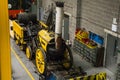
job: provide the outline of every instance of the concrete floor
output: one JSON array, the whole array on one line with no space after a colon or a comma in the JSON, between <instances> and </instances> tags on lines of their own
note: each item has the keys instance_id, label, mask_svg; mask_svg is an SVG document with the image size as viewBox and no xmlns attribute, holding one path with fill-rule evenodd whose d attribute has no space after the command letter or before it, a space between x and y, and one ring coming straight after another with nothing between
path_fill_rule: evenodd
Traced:
<instances>
[{"instance_id":1,"label":"concrete floor","mask_svg":"<svg viewBox=\"0 0 120 80\"><path fill-rule=\"evenodd\" d=\"M16 45L13 39L11 39L11 57L12 61L11 59L12 63L12 74L13 80L39 80L39 74L38 74L35 66L32 61L29 61L26 57L25 53L18 48L20 47Z\"/></svg>"},{"instance_id":2,"label":"concrete floor","mask_svg":"<svg viewBox=\"0 0 120 80\"><path fill-rule=\"evenodd\" d=\"M114 74L110 71L104 67L94 67L92 64L92 63L87 62L87 61L76 53L73 53L74 61L74 65L77 66L81 66L84 71L88 73L86 74L89 75L95 74L101 72L106 72L107 74L107 80L115 80L115 74Z\"/></svg>"},{"instance_id":3,"label":"concrete floor","mask_svg":"<svg viewBox=\"0 0 120 80\"><path fill-rule=\"evenodd\" d=\"M33 63L33 61L29 61L26 57L26 56L24 52L20 50L19 46L16 45L14 40L12 38L11 40L11 51L12 67L12 72L13 80L39 80L39 73L38 75L36 67ZM87 72L88 75L95 74L99 72L106 72L107 74L107 80L115 80L114 77L115 75L111 72L105 68L101 67L95 68L97 67L93 67L93 65L88 62L85 61L84 58L80 57L79 55L72 51L73 53L74 62L74 66L81 66L85 72Z\"/></svg>"}]
</instances>

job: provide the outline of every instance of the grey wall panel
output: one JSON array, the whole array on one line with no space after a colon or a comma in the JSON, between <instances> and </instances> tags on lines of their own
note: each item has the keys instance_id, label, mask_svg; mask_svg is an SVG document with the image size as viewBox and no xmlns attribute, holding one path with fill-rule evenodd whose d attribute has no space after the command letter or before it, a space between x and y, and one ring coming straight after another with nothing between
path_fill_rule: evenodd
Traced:
<instances>
[{"instance_id":1,"label":"grey wall panel","mask_svg":"<svg viewBox=\"0 0 120 80\"><path fill-rule=\"evenodd\" d=\"M81 27L84 27L91 31L92 31L103 36L104 36L104 30L103 30L104 28L111 29L112 22L113 18L118 18L118 6L119 8L118 4L119 6L118 0L82 0L81 13Z\"/></svg>"}]
</instances>

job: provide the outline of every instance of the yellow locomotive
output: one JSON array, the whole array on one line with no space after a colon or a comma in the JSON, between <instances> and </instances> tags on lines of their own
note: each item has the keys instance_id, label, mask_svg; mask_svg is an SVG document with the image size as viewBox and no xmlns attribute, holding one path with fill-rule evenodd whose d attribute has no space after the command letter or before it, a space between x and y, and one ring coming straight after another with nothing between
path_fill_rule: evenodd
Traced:
<instances>
[{"instance_id":1,"label":"yellow locomotive","mask_svg":"<svg viewBox=\"0 0 120 80\"><path fill-rule=\"evenodd\" d=\"M16 42L20 47L23 50L25 50L26 55L28 59L35 59L36 65L37 68L40 74L46 74L47 68L49 63L53 62L57 62L55 63L62 65L64 69L68 69L67 70L71 68L73 64L73 58L71 50L68 45L67 46L64 40L63 41L61 34L62 36L62 23L63 11L64 3L62 2L56 2L56 18L55 27L55 31L48 29L49 27L49 25L47 25L40 21L40 22L36 19L35 15L30 14L22 13L18 15L18 19L17 21L13 21L13 24L14 38Z\"/></svg>"}]
</instances>

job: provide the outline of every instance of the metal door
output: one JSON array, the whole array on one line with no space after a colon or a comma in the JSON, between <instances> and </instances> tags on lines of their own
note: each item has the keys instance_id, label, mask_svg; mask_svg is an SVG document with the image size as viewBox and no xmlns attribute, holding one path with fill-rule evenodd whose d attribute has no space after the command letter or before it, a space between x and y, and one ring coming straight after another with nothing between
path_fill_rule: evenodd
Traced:
<instances>
[{"instance_id":1,"label":"metal door","mask_svg":"<svg viewBox=\"0 0 120 80\"><path fill-rule=\"evenodd\" d=\"M69 16L68 15L64 15L64 22L63 26L64 24L63 28L63 32L62 35L63 33L63 37L65 40L69 40Z\"/></svg>"},{"instance_id":2,"label":"metal door","mask_svg":"<svg viewBox=\"0 0 120 80\"><path fill-rule=\"evenodd\" d=\"M120 37L118 40L117 52L117 64L120 64Z\"/></svg>"},{"instance_id":3,"label":"metal door","mask_svg":"<svg viewBox=\"0 0 120 80\"><path fill-rule=\"evenodd\" d=\"M111 71L114 73L116 72L117 62L116 48L117 44L117 38L109 34L107 36L107 41L106 54L106 67Z\"/></svg>"}]
</instances>

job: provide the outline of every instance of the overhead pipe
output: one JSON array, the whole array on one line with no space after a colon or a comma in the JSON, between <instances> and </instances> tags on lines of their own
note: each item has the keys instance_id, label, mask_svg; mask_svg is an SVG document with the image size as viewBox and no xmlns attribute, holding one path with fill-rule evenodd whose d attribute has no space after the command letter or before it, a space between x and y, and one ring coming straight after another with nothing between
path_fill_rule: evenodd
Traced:
<instances>
[{"instance_id":1,"label":"overhead pipe","mask_svg":"<svg viewBox=\"0 0 120 80\"><path fill-rule=\"evenodd\" d=\"M63 11L64 3L62 2L56 2L56 15L55 28L55 45L56 49L60 49L62 45L62 29L63 15Z\"/></svg>"}]
</instances>

